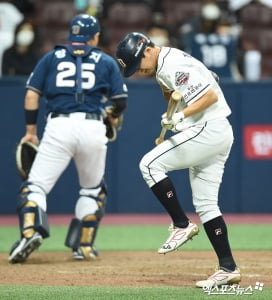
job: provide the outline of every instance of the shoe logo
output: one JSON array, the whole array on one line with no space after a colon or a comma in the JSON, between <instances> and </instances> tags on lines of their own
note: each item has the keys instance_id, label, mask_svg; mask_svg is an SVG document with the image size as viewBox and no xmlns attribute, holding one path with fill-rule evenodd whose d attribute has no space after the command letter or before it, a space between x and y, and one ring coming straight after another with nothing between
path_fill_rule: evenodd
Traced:
<instances>
[{"instance_id":1,"label":"shoe logo","mask_svg":"<svg viewBox=\"0 0 272 300\"><path fill-rule=\"evenodd\" d=\"M168 191L167 194L166 194L168 199L173 197L173 191Z\"/></svg>"},{"instance_id":2,"label":"shoe logo","mask_svg":"<svg viewBox=\"0 0 272 300\"><path fill-rule=\"evenodd\" d=\"M222 229L221 228L217 228L216 230L215 228L215 235L217 236L222 234Z\"/></svg>"}]
</instances>

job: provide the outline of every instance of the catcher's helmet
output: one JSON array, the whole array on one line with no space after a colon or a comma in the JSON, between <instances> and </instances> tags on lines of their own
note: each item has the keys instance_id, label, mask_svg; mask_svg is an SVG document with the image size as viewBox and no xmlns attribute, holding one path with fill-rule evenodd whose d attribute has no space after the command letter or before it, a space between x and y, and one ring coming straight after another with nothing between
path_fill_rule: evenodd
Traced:
<instances>
[{"instance_id":1,"label":"catcher's helmet","mask_svg":"<svg viewBox=\"0 0 272 300\"><path fill-rule=\"evenodd\" d=\"M79 14L73 18L70 24L70 33L68 39L73 42L85 42L89 40L98 32L100 32L100 25L98 20L94 17L88 14Z\"/></svg>"},{"instance_id":2,"label":"catcher's helmet","mask_svg":"<svg viewBox=\"0 0 272 300\"><path fill-rule=\"evenodd\" d=\"M145 48L149 45L151 41L149 37L141 33L133 32L126 35L121 41L117 47L116 55L118 63L122 66L124 73L124 77L128 77L134 74L138 69L142 59Z\"/></svg>"}]
</instances>

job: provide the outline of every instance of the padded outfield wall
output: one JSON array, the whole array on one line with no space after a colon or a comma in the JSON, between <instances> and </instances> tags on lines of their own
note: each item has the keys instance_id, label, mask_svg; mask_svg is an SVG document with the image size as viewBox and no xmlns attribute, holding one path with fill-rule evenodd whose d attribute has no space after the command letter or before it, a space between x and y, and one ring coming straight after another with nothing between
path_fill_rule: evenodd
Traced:
<instances>
[{"instance_id":1,"label":"padded outfield wall","mask_svg":"<svg viewBox=\"0 0 272 300\"><path fill-rule=\"evenodd\" d=\"M272 82L245 83L222 82L221 86L232 109L230 120L234 129L235 140L229 160L225 168L224 180L220 192L220 205L225 212L236 213L268 213L272 211ZM109 192L107 208L107 212L114 213L159 213L163 210L143 181L138 166L141 157L154 146L154 141L160 131L160 116L167 108L155 80L127 80L129 91L129 103L122 129L119 133L117 141L109 144L106 177ZM1 164L0 181L1 185L0 194L1 203L0 214L15 214L16 200L21 181L16 169L15 160L15 152L16 144L25 133L23 107L25 78L1 78L0 80L0 94L2 105L0 116L2 134L0 140L0 158ZM78 194L78 183L75 169L72 162L48 197L48 213L73 213L75 201ZM188 172L186 170L169 173L175 184L186 211L193 212L190 189L188 179ZM39 115L40 137L45 123L44 108L44 101L41 100L41 110Z\"/></svg>"}]
</instances>

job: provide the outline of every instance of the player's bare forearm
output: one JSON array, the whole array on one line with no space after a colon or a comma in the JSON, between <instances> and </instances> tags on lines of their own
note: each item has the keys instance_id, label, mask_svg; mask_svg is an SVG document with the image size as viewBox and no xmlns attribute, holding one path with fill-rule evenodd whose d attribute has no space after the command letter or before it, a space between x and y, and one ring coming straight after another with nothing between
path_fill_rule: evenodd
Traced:
<instances>
[{"instance_id":1,"label":"player's bare forearm","mask_svg":"<svg viewBox=\"0 0 272 300\"><path fill-rule=\"evenodd\" d=\"M199 99L192 104L184 109L183 110L184 116L187 117L188 117L195 114L200 112L206 109L210 106L216 102L217 102L218 98L215 92L211 89Z\"/></svg>"},{"instance_id":2,"label":"player's bare forearm","mask_svg":"<svg viewBox=\"0 0 272 300\"><path fill-rule=\"evenodd\" d=\"M39 108L39 99L40 95L36 92L31 90L28 90L25 97L25 103L24 108L27 110L35 110Z\"/></svg>"}]
</instances>

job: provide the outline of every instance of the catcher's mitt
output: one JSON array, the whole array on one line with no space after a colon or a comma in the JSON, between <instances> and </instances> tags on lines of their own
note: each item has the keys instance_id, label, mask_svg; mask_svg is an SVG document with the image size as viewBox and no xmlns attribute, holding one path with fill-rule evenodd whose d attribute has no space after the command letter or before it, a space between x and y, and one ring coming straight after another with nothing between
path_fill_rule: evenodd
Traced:
<instances>
[{"instance_id":1,"label":"catcher's mitt","mask_svg":"<svg viewBox=\"0 0 272 300\"><path fill-rule=\"evenodd\" d=\"M117 132L116 127L112 125L107 117L104 119L104 123L106 127L106 135L109 141L112 142L116 140L117 136Z\"/></svg>"},{"instance_id":2,"label":"catcher's mitt","mask_svg":"<svg viewBox=\"0 0 272 300\"><path fill-rule=\"evenodd\" d=\"M38 146L30 142L22 141L17 145L16 152L16 163L18 171L22 179L25 180L27 179L32 165L38 150Z\"/></svg>"},{"instance_id":3,"label":"catcher's mitt","mask_svg":"<svg viewBox=\"0 0 272 300\"><path fill-rule=\"evenodd\" d=\"M105 112L104 123L106 127L106 135L110 143L116 140L117 136L117 131L121 130L121 128L123 121L123 114L120 115L117 119L116 126L112 125L108 118L109 115L111 115L113 108L112 106L108 106L107 108L106 106Z\"/></svg>"}]
</instances>

